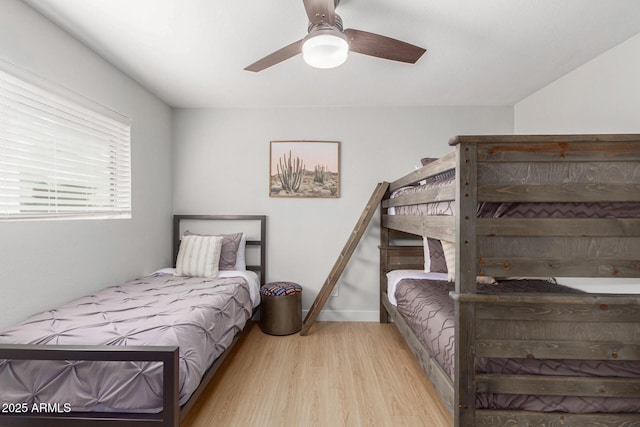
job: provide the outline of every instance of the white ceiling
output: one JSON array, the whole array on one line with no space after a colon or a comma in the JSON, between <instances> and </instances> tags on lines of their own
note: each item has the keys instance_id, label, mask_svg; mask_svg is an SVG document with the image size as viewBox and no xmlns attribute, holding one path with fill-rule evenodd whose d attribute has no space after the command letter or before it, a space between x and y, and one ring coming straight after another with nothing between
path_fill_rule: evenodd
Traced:
<instances>
[{"instance_id":1,"label":"white ceiling","mask_svg":"<svg viewBox=\"0 0 640 427\"><path fill-rule=\"evenodd\" d=\"M244 71L244 67L264 56L307 35L307 18L301 0L24 0L30 5L63 28L169 104L177 107L399 106L440 105L511 105L614 46L640 32L640 0L342 0L337 10L346 27L377 33L424 47L428 52L414 65L393 62L352 53L344 66L329 70L312 69L298 56L259 73Z\"/></svg>"}]
</instances>

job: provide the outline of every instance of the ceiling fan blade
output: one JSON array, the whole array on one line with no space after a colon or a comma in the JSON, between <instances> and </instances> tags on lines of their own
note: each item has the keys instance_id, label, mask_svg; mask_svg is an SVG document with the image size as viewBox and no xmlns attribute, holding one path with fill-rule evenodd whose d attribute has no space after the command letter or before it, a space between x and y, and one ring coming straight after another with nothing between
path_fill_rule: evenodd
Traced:
<instances>
[{"instance_id":1,"label":"ceiling fan blade","mask_svg":"<svg viewBox=\"0 0 640 427\"><path fill-rule=\"evenodd\" d=\"M395 61L399 61L409 63L415 63L426 51L426 49L398 40L384 36L359 30L351 29L345 29L344 34L348 37L351 51L367 55Z\"/></svg>"},{"instance_id":2,"label":"ceiling fan blade","mask_svg":"<svg viewBox=\"0 0 640 427\"><path fill-rule=\"evenodd\" d=\"M335 22L335 0L303 0L306 12L310 23L315 25L323 22L329 25L333 26Z\"/></svg>"},{"instance_id":3,"label":"ceiling fan blade","mask_svg":"<svg viewBox=\"0 0 640 427\"><path fill-rule=\"evenodd\" d=\"M276 51L270 54L248 66L244 70L255 72L261 71L286 60L302 52L301 51L303 40L299 40Z\"/></svg>"}]
</instances>

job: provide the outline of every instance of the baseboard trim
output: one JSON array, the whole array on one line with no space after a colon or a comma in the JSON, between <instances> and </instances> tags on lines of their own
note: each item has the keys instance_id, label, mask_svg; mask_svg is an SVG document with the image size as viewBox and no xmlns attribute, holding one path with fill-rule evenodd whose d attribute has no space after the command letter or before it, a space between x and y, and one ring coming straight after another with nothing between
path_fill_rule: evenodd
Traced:
<instances>
[{"instance_id":1,"label":"baseboard trim","mask_svg":"<svg viewBox=\"0 0 640 427\"><path fill-rule=\"evenodd\" d=\"M322 310L319 314L316 320L319 321L332 321L355 322L379 322L379 311L368 311L346 310ZM303 310L303 318L306 317L309 310Z\"/></svg>"}]
</instances>

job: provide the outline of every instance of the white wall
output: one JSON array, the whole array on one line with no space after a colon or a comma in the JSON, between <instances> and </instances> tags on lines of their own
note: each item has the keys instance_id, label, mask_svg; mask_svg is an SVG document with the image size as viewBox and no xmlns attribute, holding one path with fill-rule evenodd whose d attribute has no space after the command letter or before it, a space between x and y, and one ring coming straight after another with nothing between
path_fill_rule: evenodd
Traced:
<instances>
[{"instance_id":1,"label":"white wall","mask_svg":"<svg viewBox=\"0 0 640 427\"><path fill-rule=\"evenodd\" d=\"M268 281L289 280L299 282L303 287L303 309L308 310L337 258L377 183L396 179L412 170L422 156L442 156L449 151L448 139L457 134L513 133L513 109L509 107L358 108L327 108L297 109L177 109L173 116L174 164L174 213L234 214L268 214ZM341 197L337 199L308 199L272 198L268 197L269 145L270 140L289 140L295 139L341 141ZM377 320L379 304L379 254L379 218L376 214L375 222L367 232L338 284L339 296L330 298L320 318L330 320Z\"/></svg>"},{"instance_id":2,"label":"white wall","mask_svg":"<svg viewBox=\"0 0 640 427\"><path fill-rule=\"evenodd\" d=\"M518 103L514 107L516 133L526 134L535 133L640 133L640 35L637 35L608 51ZM570 279L562 279L560 282L589 291L606 292L639 292L631 286L638 280L624 279L616 280L616 286L601 287L602 280Z\"/></svg>"},{"instance_id":3,"label":"white wall","mask_svg":"<svg viewBox=\"0 0 640 427\"><path fill-rule=\"evenodd\" d=\"M516 133L640 133L640 33L599 56L518 103L514 107Z\"/></svg>"},{"instance_id":4,"label":"white wall","mask_svg":"<svg viewBox=\"0 0 640 427\"><path fill-rule=\"evenodd\" d=\"M1 0L0 5L0 57L37 73L56 83L81 94L129 117L132 123L133 220L89 220L0 222L0 328L14 323L37 311L47 309L110 284L135 277L169 264L171 252L171 111L169 107L66 33L18 0Z\"/></svg>"}]
</instances>

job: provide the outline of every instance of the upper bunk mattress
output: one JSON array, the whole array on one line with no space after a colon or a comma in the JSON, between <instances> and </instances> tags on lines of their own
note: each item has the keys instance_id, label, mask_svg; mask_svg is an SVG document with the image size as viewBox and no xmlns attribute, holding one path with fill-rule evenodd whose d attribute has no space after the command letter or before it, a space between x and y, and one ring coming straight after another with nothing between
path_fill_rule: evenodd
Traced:
<instances>
[{"instance_id":1,"label":"upper bunk mattress","mask_svg":"<svg viewBox=\"0 0 640 427\"><path fill-rule=\"evenodd\" d=\"M247 275L239 271L238 276L212 279L180 277L160 272L122 285L112 286L92 295L73 301L58 309L42 312L7 330L0 332L0 343L11 344L115 345L122 346L179 346L179 400L181 405L185 403L198 386L204 373L227 347L252 315L251 286L260 286L256 283L249 285ZM158 362L113 362L0 360L0 401L17 403L52 402L69 403L73 411L157 412L162 409L162 364Z\"/></svg>"},{"instance_id":2,"label":"upper bunk mattress","mask_svg":"<svg viewBox=\"0 0 640 427\"><path fill-rule=\"evenodd\" d=\"M477 217L482 218L498 218L503 217L516 218L640 218L640 204L627 202L592 202L588 203L566 202L547 202L543 203L523 202L514 203L480 202L477 208ZM434 216L455 216L455 201L448 200L434 202L393 207L389 208L388 215ZM444 175L429 179L421 185L403 187L393 192L391 198L407 194L413 194L450 185L456 180L452 170Z\"/></svg>"},{"instance_id":3,"label":"upper bunk mattress","mask_svg":"<svg viewBox=\"0 0 640 427\"><path fill-rule=\"evenodd\" d=\"M418 338L453 381L454 376L455 344L455 311L454 302L448 294L456 289L454 283L440 280L404 279L397 284L395 294L398 309ZM581 360L568 361L541 359L520 359L476 358L476 369L479 373L502 374L559 375L584 376L608 376L624 378L640 378L640 362L613 361L609 362ZM548 412L555 411L578 413L601 412L640 412L640 400L631 398L609 398L601 397L587 398L567 396L543 396L478 393L476 403L478 408L493 409L513 409ZM478 284L478 293L528 293L533 292L556 293L581 293L576 290L541 280L508 280L489 285Z\"/></svg>"}]
</instances>

